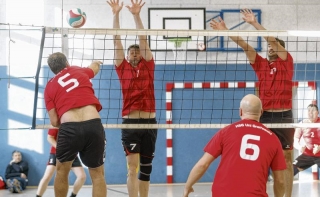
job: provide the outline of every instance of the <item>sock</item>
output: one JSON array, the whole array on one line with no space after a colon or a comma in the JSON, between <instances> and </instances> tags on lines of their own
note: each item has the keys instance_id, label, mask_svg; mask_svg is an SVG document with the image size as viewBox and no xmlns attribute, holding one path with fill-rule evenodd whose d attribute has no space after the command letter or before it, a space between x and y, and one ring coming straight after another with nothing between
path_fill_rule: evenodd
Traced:
<instances>
[{"instance_id":1,"label":"sock","mask_svg":"<svg viewBox=\"0 0 320 197\"><path fill-rule=\"evenodd\" d=\"M36 197L42 197L40 195L36 195Z\"/></svg>"},{"instance_id":2,"label":"sock","mask_svg":"<svg viewBox=\"0 0 320 197\"><path fill-rule=\"evenodd\" d=\"M77 194L75 194L72 192L70 196L71 197L76 197Z\"/></svg>"}]
</instances>

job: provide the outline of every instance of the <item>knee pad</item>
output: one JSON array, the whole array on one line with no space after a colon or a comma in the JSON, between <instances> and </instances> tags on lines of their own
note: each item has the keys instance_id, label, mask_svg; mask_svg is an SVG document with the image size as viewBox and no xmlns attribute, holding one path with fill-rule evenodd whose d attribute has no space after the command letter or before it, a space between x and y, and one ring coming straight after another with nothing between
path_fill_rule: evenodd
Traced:
<instances>
[{"instance_id":1,"label":"knee pad","mask_svg":"<svg viewBox=\"0 0 320 197\"><path fill-rule=\"evenodd\" d=\"M152 162L153 158L141 156L140 159L140 169L139 180L146 181L150 181L150 175L152 171Z\"/></svg>"}]
</instances>

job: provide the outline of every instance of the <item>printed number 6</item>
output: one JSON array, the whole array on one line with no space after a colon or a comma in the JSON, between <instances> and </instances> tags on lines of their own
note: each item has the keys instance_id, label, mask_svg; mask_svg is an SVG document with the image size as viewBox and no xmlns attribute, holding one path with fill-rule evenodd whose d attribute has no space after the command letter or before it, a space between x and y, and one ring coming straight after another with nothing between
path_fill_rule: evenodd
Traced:
<instances>
[{"instance_id":1,"label":"printed number 6","mask_svg":"<svg viewBox=\"0 0 320 197\"><path fill-rule=\"evenodd\" d=\"M66 81L62 81L69 76L71 75L68 73L67 73L63 76L62 76L58 79L58 83L63 87L64 87L70 84L71 83L73 83L73 86L67 89L66 92L68 92L77 87L78 85L79 87L79 82L76 80L78 79L72 78Z\"/></svg>"},{"instance_id":2,"label":"printed number 6","mask_svg":"<svg viewBox=\"0 0 320 197\"><path fill-rule=\"evenodd\" d=\"M255 144L249 143L248 142L249 139L254 140L260 141L260 136L252 135L247 134L242 137L242 140L240 150L240 156L242 159L255 161L258 157L260 152L259 146ZM253 154L251 155L247 154L246 151L247 149L251 149L253 150Z\"/></svg>"}]
</instances>

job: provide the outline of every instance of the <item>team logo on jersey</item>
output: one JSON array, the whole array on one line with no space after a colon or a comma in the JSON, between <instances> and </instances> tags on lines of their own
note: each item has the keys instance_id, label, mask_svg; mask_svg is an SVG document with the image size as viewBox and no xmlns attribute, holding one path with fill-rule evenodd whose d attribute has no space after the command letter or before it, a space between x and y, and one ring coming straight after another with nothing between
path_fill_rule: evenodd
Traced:
<instances>
[{"instance_id":1,"label":"team logo on jersey","mask_svg":"<svg viewBox=\"0 0 320 197\"><path fill-rule=\"evenodd\" d=\"M274 75L272 74L276 73L276 68L271 68L270 71L270 75Z\"/></svg>"}]
</instances>

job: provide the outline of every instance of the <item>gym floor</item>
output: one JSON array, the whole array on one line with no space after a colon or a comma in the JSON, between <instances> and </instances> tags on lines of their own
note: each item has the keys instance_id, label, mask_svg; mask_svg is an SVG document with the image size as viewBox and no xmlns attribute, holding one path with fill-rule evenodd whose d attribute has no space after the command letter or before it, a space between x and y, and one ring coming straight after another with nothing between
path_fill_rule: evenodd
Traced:
<instances>
[{"instance_id":1,"label":"gym floor","mask_svg":"<svg viewBox=\"0 0 320 197\"><path fill-rule=\"evenodd\" d=\"M293 193L292 197L320 197L320 181L294 181L293 189ZM178 197L182 196L184 184L151 184L150 188L149 197ZM211 197L211 183L197 183L194 188L195 192L189 195L189 197ZM128 195L126 185L108 185L108 197L127 197ZM17 197L35 197L37 188L35 187L30 187L26 189L26 190L19 194L13 194L6 190L0 190L0 197L14 196ZM80 191L77 197L87 197L91 196L91 186L84 186ZM49 186L43 197L54 197L53 187ZM267 192L270 197L274 197L273 192L272 183L267 183ZM68 195L70 195L71 189L69 189Z\"/></svg>"}]
</instances>

